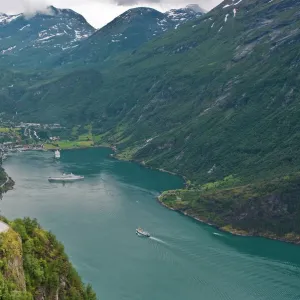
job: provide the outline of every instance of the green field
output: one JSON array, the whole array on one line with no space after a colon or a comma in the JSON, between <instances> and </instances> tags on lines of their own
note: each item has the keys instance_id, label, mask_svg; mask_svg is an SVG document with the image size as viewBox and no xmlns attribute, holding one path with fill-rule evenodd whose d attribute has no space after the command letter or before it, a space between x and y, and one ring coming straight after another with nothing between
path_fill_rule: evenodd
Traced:
<instances>
[{"instance_id":1,"label":"green field","mask_svg":"<svg viewBox=\"0 0 300 300\"><path fill-rule=\"evenodd\" d=\"M13 132L17 132L21 131L21 128L12 128L4 127L0 127L0 133L6 133Z\"/></svg>"},{"instance_id":2,"label":"green field","mask_svg":"<svg viewBox=\"0 0 300 300\"><path fill-rule=\"evenodd\" d=\"M53 143L48 143L44 144L45 149L51 150L52 149L57 149L57 148L61 149L65 149L82 148L90 147L94 146L94 145L93 141L74 141L62 140L64 141L60 141Z\"/></svg>"}]
</instances>

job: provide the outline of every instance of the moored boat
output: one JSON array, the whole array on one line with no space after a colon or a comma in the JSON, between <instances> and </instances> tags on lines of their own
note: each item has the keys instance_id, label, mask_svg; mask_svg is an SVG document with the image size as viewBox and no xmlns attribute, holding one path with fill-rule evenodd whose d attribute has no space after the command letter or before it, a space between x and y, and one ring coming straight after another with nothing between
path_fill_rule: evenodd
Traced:
<instances>
[{"instance_id":1,"label":"moored boat","mask_svg":"<svg viewBox=\"0 0 300 300\"><path fill-rule=\"evenodd\" d=\"M139 236L146 237L150 237L150 232L149 234L146 230L145 232L142 228L137 228L136 230L136 234Z\"/></svg>"},{"instance_id":2,"label":"moored boat","mask_svg":"<svg viewBox=\"0 0 300 300\"><path fill-rule=\"evenodd\" d=\"M60 151L58 150L56 150L54 154L54 157L57 159L61 158L60 157Z\"/></svg>"},{"instance_id":3,"label":"moored boat","mask_svg":"<svg viewBox=\"0 0 300 300\"><path fill-rule=\"evenodd\" d=\"M68 182L72 182L82 180L84 179L84 176L75 175L71 173L72 174L62 174L61 176L53 177L49 177L48 180L50 182L64 182L62 183Z\"/></svg>"}]
</instances>

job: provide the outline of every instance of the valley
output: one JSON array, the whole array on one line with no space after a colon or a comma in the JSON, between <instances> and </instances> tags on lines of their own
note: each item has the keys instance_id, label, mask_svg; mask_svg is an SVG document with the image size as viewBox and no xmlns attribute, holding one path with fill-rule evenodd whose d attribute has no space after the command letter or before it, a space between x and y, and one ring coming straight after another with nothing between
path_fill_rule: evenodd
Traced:
<instances>
[{"instance_id":1,"label":"valley","mask_svg":"<svg viewBox=\"0 0 300 300\"><path fill-rule=\"evenodd\" d=\"M50 73L46 67L38 73L31 69L28 77L21 71L7 71L2 76L1 102L4 115L9 118L13 115L21 121L60 123L69 130L65 140L72 140L72 129L89 126L94 145L117 146L116 158L138 161L147 166L170 171L186 177L190 183L188 188L201 192L203 185L222 181L231 176L234 180L213 188L221 193L223 189L241 187L250 184L264 191L260 195L268 197L277 191L269 191L268 184L274 181L288 182L282 178L297 177L299 160L298 133L298 114L299 110L297 82L297 21L298 4L291 0L279 1L265 1L245 0L237 2L225 1L208 13L187 22L149 41L149 34L154 23L166 16L147 7L130 10L93 34L67 55L68 61L62 56L53 62L54 70ZM300 229L295 223L296 215L287 217L291 223L283 234L298 234ZM126 42L133 38L136 44L108 43L118 34L127 37ZM242 229L251 232L258 232L255 228L248 224L234 225L236 230ZM91 138L85 145L92 145ZM200 196L198 205L203 206ZM287 205L279 201L278 206ZM230 224L221 223L225 226L234 226ZM291 181L293 193L295 187ZM270 218L276 217L270 212ZM102 48L106 44L111 46Z\"/></svg>"},{"instance_id":2,"label":"valley","mask_svg":"<svg viewBox=\"0 0 300 300\"><path fill-rule=\"evenodd\" d=\"M0 142L3 147L11 142L21 146L40 147L46 150L64 149L73 163L73 157L82 148L108 147L114 150L109 159L100 155L105 149L85 149L83 153L100 153L99 169L112 165L118 177L127 176L116 165L125 166L128 160L152 171L161 169L185 179L185 186L174 184L155 187L155 196L165 207L213 226L210 230L220 229L226 237L238 238L226 233L241 236L257 236L296 244L300 243L300 162L299 123L300 111L299 70L300 1L290 0L225 0L208 12L195 5L161 12L149 7L132 7L100 29L93 28L83 16L70 9L59 9L53 6L28 18L24 15L0 14ZM37 213L49 226L54 224L41 213ZM116 293L114 299L126 299L126 295ZM95 272L82 267L88 275ZM0 184L8 178L3 175ZM17 174L14 164L11 169ZM101 173L95 172L98 180Z\"/></svg>"}]
</instances>

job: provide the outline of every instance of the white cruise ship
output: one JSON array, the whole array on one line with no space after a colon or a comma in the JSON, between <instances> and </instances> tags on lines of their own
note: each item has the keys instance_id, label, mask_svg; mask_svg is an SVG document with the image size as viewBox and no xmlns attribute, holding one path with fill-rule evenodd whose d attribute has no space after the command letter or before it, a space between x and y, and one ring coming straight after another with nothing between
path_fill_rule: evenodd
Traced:
<instances>
[{"instance_id":1,"label":"white cruise ship","mask_svg":"<svg viewBox=\"0 0 300 300\"><path fill-rule=\"evenodd\" d=\"M62 183L68 182L72 182L82 180L84 179L84 176L75 175L71 173L69 174L62 174L61 176L53 177L49 177L48 180L50 182L64 182Z\"/></svg>"}]
</instances>

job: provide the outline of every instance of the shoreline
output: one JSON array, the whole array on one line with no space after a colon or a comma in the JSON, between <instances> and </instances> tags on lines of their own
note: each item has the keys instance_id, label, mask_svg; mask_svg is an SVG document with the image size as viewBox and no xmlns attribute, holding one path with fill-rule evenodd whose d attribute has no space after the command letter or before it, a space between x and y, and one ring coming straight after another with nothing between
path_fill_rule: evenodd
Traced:
<instances>
[{"instance_id":1,"label":"shoreline","mask_svg":"<svg viewBox=\"0 0 300 300\"><path fill-rule=\"evenodd\" d=\"M3 166L2 164L1 167L3 170L6 176L6 181L0 185L0 192L1 190L0 194L1 200L3 196L3 194L4 194L10 190L12 190L14 187L15 183L13 179L9 176L8 175L4 167Z\"/></svg>"},{"instance_id":2,"label":"shoreline","mask_svg":"<svg viewBox=\"0 0 300 300\"><path fill-rule=\"evenodd\" d=\"M300 246L300 237L297 241L295 240L290 240L286 238L282 237L279 237L274 234L267 234L269 233L261 234L255 234L241 230L236 229L234 230L225 230L224 228L212 223L208 222L204 220L199 217L194 216L181 210L170 207L161 200L161 195L163 194L160 194L156 199L156 200L159 204L165 208L180 214L184 216L192 219L202 224L204 224L210 226L223 233L231 234L232 236L247 237L247 238L251 237L262 238L270 240L282 242L295 245Z\"/></svg>"},{"instance_id":3,"label":"shoreline","mask_svg":"<svg viewBox=\"0 0 300 300\"><path fill-rule=\"evenodd\" d=\"M232 228L232 230L226 229L217 225L204 220L199 217L190 214L180 210L170 207L161 200L160 199L161 195L168 191L163 191L157 198L156 196L156 201L165 208L178 213L194 220L197 222L210 226L221 232L230 234L234 236L245 237L257 237L286 243L296 245L300 245L300 236L297 241L288 239L283 237L279 237L274 234L268 233L256 234L252 233L242 230ZM188 186L188 179L184 176L167 170L155 168L145 164L145 163L131 159L125 160L127 159L121 159L115 156L116 150L114 146L109 147L113 150L113 153L109 156L117 160L122 161L132 162L149 169L156 170L167 173L174 176L177 176L183 179L185 188L189 187Z\"/></svg>"},{"instance_id":4,"label":"shoreline","mask_svg":"<svg viewBox=\"0 0 300 300\"><path fill-rule=\"evenodd\" d=\"M161 199L162 193L157 197L156 196L156 201L165 208L178 213L194 220L201 223L212 227L219 231L224 233L228 233L234 236L247 237L258 237L282 242L296 245L300 245L300 239L289 240L288 238L276 236L275 234L269 233L253 233L242 230L232 228L232 229L221 227L217 225L204 220L199 216L195 216L190 213L185 212L171 207L164 203ZM128 162L135 163L145 168L162 172L167 173L174 176L177 176L183 179L183 184L186 189L188 186L188 180L185 176L161 168L157 168L147 165L143 162L131 159L124 159L116 157L117 150L115 146L107 145L95 145L93 146L77 147L63 148L60 150L76 150L94 148L99 148L108 149L112 150L112 153L108 155L113 159L120 161L124 161ZM4 168L3 168L9 180L5 183L3 187L4 187L11 182L13 184L2 192L4 193L13 189L15 182L9 177ZM52 151L55 149L45 149L45 151Z\"/></svg>"},{"instance_id":5,"label":"shoreline","mask_svg":"<svg viewBox=\"0 0 300 300\"><path fill-rule=\"evenodd\" d=\"M115 146L109 145L94 145L92 146L77 147L57 148L51 148L43 150L45 151L54 151L57 149L62 150L60 151L67 150L77 150L95 148L101 148L108 149L112 150L112 153L110 153L109 157L116 160L120 161L124 161L128 162L135 163L147 169L156 170L161 172L168 173L168 174L182 178L184 182L184 186L187 187L188 185L188 179L183 175L170 171L161 168L157 168L147 165L143 162L138 161L133 159L126 159L120 158L116 156L117 150Z\"/></svg>"},{"instance_id":6,"label":"shoreline","mask_svg":"<svg viewBox=\"0 0 300 300\"><path fill-rule=\"evenodd\" d=\"M108 146L102 145L92 145L94 146L89 146L75 147L77 146L72 147L68 147L64 148L66 147L60 148L61 147L51 148L45 148L44 151L54 151L58 149L62 151L63 150L78 150L82 149L99 148L104 148L108 149L108 148L114 151L112 146L106 145ZM32 150L27 150L30 151Z\"/></svg>"},{"instance_id":7,"label":"shoreline","mask_svg":"<svg viewBox=\"0 0 300 300\"><path fill-rule=\"evenodd\" d=\"M116 160L121 161L129 162L137 164L147 169L154 170L170 174L171 175L179 177L182 179L184 183L183 184L185 188L188 186L188 179L183 175L173 172L160 168L156 168L149 165L147 165L143 162L138 161L133 159L122 159L115 156L116 151L113 147L109 147L107 148L111 148L113 152L111 155L110 153L110 157Z\"/></svg>"}]
</instances>

